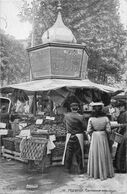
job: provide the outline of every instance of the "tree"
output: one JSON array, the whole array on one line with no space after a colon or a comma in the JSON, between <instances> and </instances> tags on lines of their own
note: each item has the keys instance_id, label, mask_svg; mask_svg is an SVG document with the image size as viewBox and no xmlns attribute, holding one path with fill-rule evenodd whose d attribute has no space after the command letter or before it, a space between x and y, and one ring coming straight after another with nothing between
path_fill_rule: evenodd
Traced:
<instances>
[{"instance_id":1,"label":"tree","mask_svg":"<svg viewBox=\"0 0 127 194\"><path fill-rule=\"evenodd\" d=\"M125 62L125 58L123 54L123 47L125 43L126 37L126 32L120 22L120 18L118 10L119 8L119 0L84 0L61 0L62 6L62 14L64 22L72 31L77 39L78 43L85 43L86 47L89 52L88 71L88 78L96 82L103 83L108 83L109 79L108 78L112 77L114 81L120 81L121 77L123 66ZM41 37L44 31L53 25L57 15L57 10L56 8L58 4L58 0L33 0L31 5L27 3L27 0L23 0L23 5L20 14L19 14L22 19L28 19L33 22L33 27L35 40L34 43L36 45L41 44Z\"/></svg>"},{"instance_id":2,"label":"tree","mask_svg":"<svg viewBox=\"0 0 127 194\"><path fill-rule=\"evenodd\" d=\"M13 38L12 36L6 35L5 35L3 31L0 31L0 74L1 86L8 84L16 83L27 80L28 78L28 69L29 69L28 65L28 61L26 52L21 43Z\"/></svg>"}]
</instances>

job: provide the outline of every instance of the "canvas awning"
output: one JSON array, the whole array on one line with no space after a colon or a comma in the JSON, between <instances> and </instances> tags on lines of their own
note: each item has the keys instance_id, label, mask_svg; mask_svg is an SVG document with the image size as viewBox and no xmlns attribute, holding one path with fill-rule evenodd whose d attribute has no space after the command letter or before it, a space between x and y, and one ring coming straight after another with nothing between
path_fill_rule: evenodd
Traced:
<instances>
[{"instance_id":1,"label":"canvas awning","mask_svg":"<svg viewBox=\"0 0 127 194\"><path fill-rule=\"evenodd\" d=\"M0 88L0 91L4 93L10 93L14 91L14 89L17 89L26 91L28 93L40 92L43 91L54 90L65 87L70 88L93 88L109 93L117 92L118 88L116 88L99 84L94 83L87 79L83 80L79 80L55 79L45 79L43 80L38 80L27 82L25 82L17 84L9 85L5 87Z\"/></svg>"}]
</instances>

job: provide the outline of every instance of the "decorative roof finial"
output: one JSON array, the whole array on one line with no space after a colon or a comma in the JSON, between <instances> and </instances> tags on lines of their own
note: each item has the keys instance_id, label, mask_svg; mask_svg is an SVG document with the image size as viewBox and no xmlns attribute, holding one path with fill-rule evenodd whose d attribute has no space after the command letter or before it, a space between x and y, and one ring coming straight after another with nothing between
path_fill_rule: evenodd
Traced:
<instances>
[{"instance_id":1,"label":"decorative roof finial","mask_svg":"<svg viewBox=\"0 0 127 194\"><path fill-rule=\"evenodd\" d=\"M62 10L61 4L60 0L58 0L58 5L57 10L60 11Z\"/></svg>"},{"instance_id":2,"label":"decorative roof finial","mask_svg":"<svg viewBox=\"0 0 127 194\"><path fill-rule=\"evenodd\" d=\"M77 42L73 34L69 28L65 26L65 24L63 22L60 10L63 8L61 8L61 4L60 0L58 0L58 4L57 8L58 12L57 18L53 26L49 28L46 32L43 33L42 37L42 41L43 45L45 43L51 42L70 43L75 43Z\"/></svg>"}]
</instances>

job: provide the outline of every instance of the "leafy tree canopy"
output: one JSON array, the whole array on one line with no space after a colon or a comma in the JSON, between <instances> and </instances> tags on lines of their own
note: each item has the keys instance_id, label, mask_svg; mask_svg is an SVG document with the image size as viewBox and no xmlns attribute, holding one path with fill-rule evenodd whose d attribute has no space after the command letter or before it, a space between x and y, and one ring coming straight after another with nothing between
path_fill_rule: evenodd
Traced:
<instances>
[{"instance_id":1,"label":"leafy tree canopy","mask_svg":"<svg viewBox=\"0 0 127 194\"><path fill-rule=\"evenodd\" d=\"M86 45L88 52L89 50L88 73L88 78L96 82L103 83L109 83L109 76L115 81L120 81L125 61L125 57L123 51L126 39L126 32L120 22L119 9L119 0L73 0L61 0L62 8L62 14L64 22L73 32L76 38L78 43L82 43ZM30 5L26 0L22 0L23 3L19 15L22 20L28 20L33 23L34 44L36 45L41 44L41 36L45 30L52 26L57 16L57 10L58 0L32 0L32 3Z\"/></svg>"},{"instance_id":2,"label":"leafy tree canopy","mask_svg":"<svg viewBox=\"0 0 127 194\"><path fill-rule=\"evenodd\" d=\"M29 69L28 65L28 61L26 51L20 41L14 39L12 36L6 35L4 33L1 29L0 32L0 78L1 86L8 84L17 83L22 81L26 81L28 78L28 69Z\"/></svg>"}]
</instances>

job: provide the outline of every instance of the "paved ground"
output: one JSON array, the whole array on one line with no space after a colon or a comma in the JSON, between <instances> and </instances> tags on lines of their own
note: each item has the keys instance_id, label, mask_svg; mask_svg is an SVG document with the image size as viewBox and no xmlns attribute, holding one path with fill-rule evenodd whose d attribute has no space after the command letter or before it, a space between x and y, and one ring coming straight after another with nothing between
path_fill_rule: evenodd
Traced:
<instances>
[{"instance_id":1,"label":"paved ground","mask_svg":"<svg viewBox=\"0 0 127 194\"><path fill-rule=\"evenodd\" d=\"M78 194L82 194L86 193L91 194L107 194L114 193L112 194L121 193L127 194L127 174L115 174L115 178L109 179L102 181L98 179L96 180L88 178L87 174L86 173L82 175L72 175L65 172L64 171L63 167L54 167L48 168L46 173L42 174L30 172L26 171L26 166L22 165L24 164L13 160L9 160L2 158L0 158L0 194L73 194L71 193ZM31 188L32 186L37 187L35 188Z\"/></svg>"}]
</instances>

